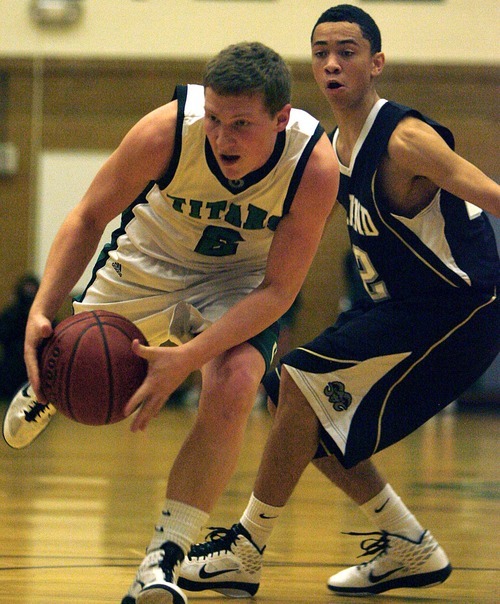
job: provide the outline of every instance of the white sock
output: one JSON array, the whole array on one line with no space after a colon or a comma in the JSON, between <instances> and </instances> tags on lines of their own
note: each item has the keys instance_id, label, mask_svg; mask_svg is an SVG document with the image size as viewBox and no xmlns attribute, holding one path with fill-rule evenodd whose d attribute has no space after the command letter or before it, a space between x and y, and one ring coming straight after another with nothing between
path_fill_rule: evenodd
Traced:
<instances>
[{"instance_id":1,"label":"white sock","mask_svg":"<svg viewBox=\"0 0 500 604\"><path fill-rule=\"evenodd\" d=\"M379 529L390 533L404 536L415 541L418 541L424 530L417 520L388 483L381 492L360 507L367 517L371 519Z\"/></svg>"},{"instance_id":2,"label":"white sock","mask_svg":"<svg viewBox=\"0 0 500 604\"><path fill-rule=\"evenodd\" d=\"M166 541L170 541L178 545L183 551L186 554L193 543L197 541L201 530L208 520L209 514L199 509L178 501L166 499L162 513L157 525L155 527L155 533L147 549L147 552L157 549Z\"/></svg>"},{"instance_id":3,"label":"white sock","mask_svg":"<svg viewBox=\"0 0 500 604\"><path fill-rule=\"evenodd\" d=\"M278 519L283 507L277 507L263 503L256 498L252 492L248 505L239 521L250 534L254 542L261 551L264 548Z\"/></svg>"}]
</instances>

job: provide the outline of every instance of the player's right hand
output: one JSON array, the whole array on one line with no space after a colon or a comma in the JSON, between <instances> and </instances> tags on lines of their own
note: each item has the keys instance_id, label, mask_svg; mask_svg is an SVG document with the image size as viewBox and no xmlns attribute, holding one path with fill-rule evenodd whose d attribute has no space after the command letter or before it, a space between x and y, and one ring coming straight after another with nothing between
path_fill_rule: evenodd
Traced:
<instances>
[{"instance_id":1,"label":"player's right hand","mask_svg":"<svg viewBox=\"0 0 500 604\"><path fill-rule=\"evenodd\" d=\"M41 391L38 361L38 350L44 339L48 338L53 332L52 323L45 315L37 313L30 313L26 328L24 348L24 358L29 381L34 391L37 401L43 404L48 404Z\"/></svg>"}]
</instances>

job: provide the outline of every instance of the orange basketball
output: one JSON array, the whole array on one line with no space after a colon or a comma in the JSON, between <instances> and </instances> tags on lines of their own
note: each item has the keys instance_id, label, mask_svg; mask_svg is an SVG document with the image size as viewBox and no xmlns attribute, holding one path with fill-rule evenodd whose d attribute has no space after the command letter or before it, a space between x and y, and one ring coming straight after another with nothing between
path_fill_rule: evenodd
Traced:
<instances>
[{"instance_id":1,"label":"orange basketball","mask_svg":"<svg viewBox=\"0 0 500 604\"><path fill-rule=\"evenodd\" d=\"M146 345L147 341L141 331L125 317L109 311L97 310L79 313L68 318L57 325L51 337L45 341L40 351L40 367L41 389L48 402L52 403L62 414L82 424L95 425L111 424L124 419L123 408L132 395L142 383L147 373L147 361L134 354L131 349L131 343L134 338Z\"/></svg>"}]
</instances>

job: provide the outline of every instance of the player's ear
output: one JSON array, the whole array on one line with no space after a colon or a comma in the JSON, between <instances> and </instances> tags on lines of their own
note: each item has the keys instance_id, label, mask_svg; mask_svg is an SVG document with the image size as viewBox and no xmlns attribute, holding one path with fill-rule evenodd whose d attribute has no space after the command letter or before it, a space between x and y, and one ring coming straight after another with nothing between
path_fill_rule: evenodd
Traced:
<instances>
[{"instance_id":1,"label":"player's ear","mask_svg":"<svg viewBox=\"0 0 500 604\"><path fill-rule=\"evenodd\" d=\"M378 52L372 55L372 69L371 73L372 77L376 77L380 75L384 67L385 63L385 56L383 52Z\"/></svg>"},{"instance_id":2,"label":"player's ear","mask_svg":"<svg viewBox=\"0 0 500 604\"><path fill-rule=\"evenodd\" d=\"M291 104L286 104L281 110L277 112L276 116L277 132L283 131L286 127L288 123L290 118Z\"/></svg>"}]
</instances>

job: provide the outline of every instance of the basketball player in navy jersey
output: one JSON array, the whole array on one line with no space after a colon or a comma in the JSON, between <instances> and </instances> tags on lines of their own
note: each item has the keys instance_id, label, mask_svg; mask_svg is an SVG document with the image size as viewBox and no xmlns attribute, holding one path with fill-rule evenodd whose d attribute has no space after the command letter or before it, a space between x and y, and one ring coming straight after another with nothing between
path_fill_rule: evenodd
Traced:
<instances>
[{"instance_id":1,"label":"basketball player in navy jersey","mask_svg":"<svg viewBox=\"0 0 500 604\"><path fill-rule=\"evenodd\" d=\"M329 140L316 119L290 106L291 74L279 54L259 43L242 43L228 47L207 64L203 85L178 86L174 100L150 113L135 125L98 173L84 197L63 223L51 248L41 285L32 307L26 332L25 355L31 386L22 389L11 404L4 419L4 437L16 449L27 445L45 428L55 409L41 397L36 352L41 340L51 334L51 321L94 253L106 224L122 211L122 223L98 259L88 288L74 304L75 312L104 308L128 317L140 327L152 347L133 346L135 351L149 361L148 377L128 403L128 414L140 407L132 423L132 431L143 430L173 392L194 371L201 368L202 384L197 417L170 472L165 503L143 562L122 603L184 604L187 598L176 584L176 569L195 539L233 472L242 444L246 423L262 379L273 358L278 334L276 323L296 299L338 193L338 165ZM169 340L180 345L171 347L158 346Z\"/></svg>"},{"instance_id":2,"label":"basketball player in navy jersey","mask_svg":"<svg viewBox=\"0 0 500 604\"><path fill-rule=\"evenodd\" d=\"M317 84L329 103L338 126L331 139L342 170L338 200L345 209L352 248L367 296L310 343L284 356L277 371L265 377L266 390L278 407L251 498L239 522L230 529L214 529L206 542L193 547L182 565L179 584L189 590L214 589L227 595L254 595L259 587L263 552L275 522L310 460L365 511L378 530L361 542L366 554L377 554L369 561L334 574L327 582L333 593L355 596L374 594L401 587L424 587L443 582L452 573L448 557L428 530L422 527L369 458L411 433L461 394L484 373L499 351L499 304L497 298L500 267L494 235L485 211L500 217L500 187L454 151L451 131L412 109L380 98L374 86L385 65L379 29L367 12L350 5L338 5L321 14L312 32L312 67Z\"/></svg>"}]
</instances>

